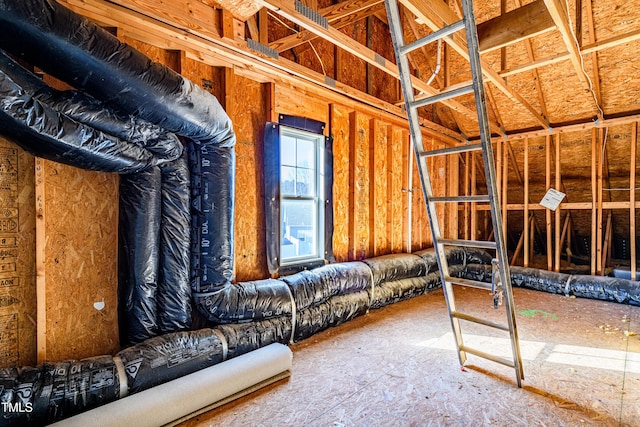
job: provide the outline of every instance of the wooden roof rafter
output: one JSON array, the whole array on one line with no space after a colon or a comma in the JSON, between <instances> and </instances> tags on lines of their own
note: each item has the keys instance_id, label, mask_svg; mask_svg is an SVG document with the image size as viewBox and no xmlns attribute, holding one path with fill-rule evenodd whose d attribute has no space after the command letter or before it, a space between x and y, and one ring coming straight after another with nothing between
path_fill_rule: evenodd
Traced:
<instances>
[{"instance_id":1,"label":"wooden roof rafter","mask_svg":"<svg viewBox=\"0 0 640 427\"><path fill-rule=\"evenodd\" d=\"M591 81L588 75L584 69L582 57L578 43L569 21L569 11L566 9L564 1L556 0L544 0L548 10L557 26L566 47L569 53L569 59L573 66L581 85L588 91L593 93L592 101L595 107L595 113L599 120L603 120L603 112L598 100Z\"/></svg>"},{"instance_id":2,"label":"wooden roof rafter","mask_svg":"<svg viewBox=\"0 0 640 427\"><path fill-rule=\"evenodd\" d=\"M295 4L295 0L256 0L262 5L294 23L303 27L340 48L395 78L399 78L399 73L397 65L391 62L374 51L370 49L331 26L327 25L326 27L311 19L296 10ZM458 112L471 119L477 121L477 116L474 110L470 109L459 102L454 100L449 100L442 102L453 110ZM415 89L430 95L435 95L440 92L416 78L412 77L412 84ZM498 123L490 123L495 129L499 129Z\"/></svg>"},{"instance_id":3,"label":"wooden roof rafter","mask_svg":"<svg viewBox=\"0 0 640 427\"><path fill-rule=\"evenodd\" d=\"M187 56L210 65L234 68L238 74L256 77L268 75L270 80L294 84L324 95L336 102L346 102L354 99L373 113L389 113L388 119L398 118L398 123L407 119L400 108L339 82L282 57L275 59L268 56L262 56L247 48L247 41L236 41L224 38L216 31L206 27L190 28L176 26L176 22L187 22L192 12L184 5L172 11L170 15L155 7L154 0L118 0L107 2L100 0L59 0L61 4L89 18L117 28L133 38L160 46L165 49L184 51ZM459 134L438 124L425 120L421 121L423 131L429 134L436 135L446 144L455 145L466 140ZM136 8L131 7L135 1Z\"/></svg>"},{"instance_id":4,"label":"wooden roof rafter","mask_svg":"<svg viewBox=\"0 0 640 427\"><path fill-rule=\"evenodd\" d=\"M417 2L414 0L400 0L401 3L435 32L445 25L450 25L458 20L453 11L444 3L438 1L424 2ZM549 121L545 118L523 97L509 86L507 82L485 61L481 59L482 69L486 79L493 84L510 99L515 103L523 106L537 121L541 127L548 128L550 125ZM455 33L452 38L446 38L448 44L467 60L469 57L466 40L460 33Z\"/></svg>"},{"instance_id":5,"label":"wooden roof rafter","mask_svg":"<svg viewBox=\"0 0 640 427\"><path fill-rule=\"evenodd\" d=\"M640 29L623 34L617 35L608 39L603 40L584 45L581 49L581 54L584 55L588 54L640 40ZM507 69L498 73L502 77L506 77L528 71L535 68L539 68L565 61L570 59L570 52L566 52L538 59L534 61Z\"/></svg>"},{"instance_id":6,"label":"wooden roof rafter","mask_svg":"<svg viewBox=\"0 0 640 427\"><path fill-rule=\"evenodd\" d=\"M318 13L326 18L329 24L338 29L342 28L359 20L363 19L384 9L384 0L347 0L319 10ZM307 30L301 30L300 32L284 37L270 43L269 46L280 53L314 40L319 37L312 32Z\"/></svg>"},{"instance_id":7,"label":"wooden roof rafter","mask_svg":"<svg viewBox=\"0 0 640 427\"><path fill-rule=\"evenodd\" d=\"M418 28L418 23L413 19L406 18L406 13L404 8L400 7L400 17L407 22L414 40L418 39L420 36L420 32ZM437 64L437 58L436 60L436 64L432 68L430 63L426 61L429 70L434 77L434 81L438 86L439 90L444 90L446 85L439 72L436 72ZM460 124L460 122L451 111L445 112L450 115L458 129L464 133L464 130ZM427 58L429 57L426 47L422 46L417 50L420 52ZM411 63L413 57L409 54L407 57ZM441 62L444 62L444 57L445 55L444 50L441 54L443 58ZM403 105L405 100L400 100ZM438 104L434 104L435 109ZM442 67L443 71L444 67Z\"/></svg>"}]
</instances>

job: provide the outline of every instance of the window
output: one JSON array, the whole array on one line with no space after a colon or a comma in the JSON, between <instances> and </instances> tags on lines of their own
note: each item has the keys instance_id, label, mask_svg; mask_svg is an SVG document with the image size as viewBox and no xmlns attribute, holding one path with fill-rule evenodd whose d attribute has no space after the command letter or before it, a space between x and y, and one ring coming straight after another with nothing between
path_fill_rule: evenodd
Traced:
<instances>
[{"instance_id":1,"label":"window","mask_svg":"<svg viewBox=\"0 0 640 427\"><path fill-rule=\"evenodd\" d=\"M284 274L323 264L332 258L331 244L332 224L331 185L332 178L331 139L322 135L323 123L281 115L280 124L268 123L265 132L265 180L267 231L267 253L270 273Z\"/></svg>"}]
</instances>

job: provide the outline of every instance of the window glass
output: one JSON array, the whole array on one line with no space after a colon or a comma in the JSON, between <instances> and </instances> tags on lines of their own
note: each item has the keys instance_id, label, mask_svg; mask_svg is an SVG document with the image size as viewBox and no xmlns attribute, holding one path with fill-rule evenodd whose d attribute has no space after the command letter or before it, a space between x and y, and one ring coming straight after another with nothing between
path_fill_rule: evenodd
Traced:
<instances>
[{"instance_id":1,"label":"window glass","mask_svg":"<svg viewBox=\"0 0 640 427\"><path fill-rule=\"evenodd\" d=\"M282 135L281 140L281 164L283 165L296 166L296 139L290 136Z\"/></svg>"},{"instance_id":2,"label":"window glass","mask_svg":"<svg viewBox=\"0 0 640 427\"><path fill-rule=\"evenodd\" d=\"M323 213L318 208L323 206L319 201L318 189L322 178L317 167L321 149L324 142L324 136L282 127L281 129L280 154L281 163L280 167L281 203L280 215L281 221L281 249L280 256L283 263L293 263L310 259L322 258L323 250L323 238L321 238L323 231Z\"/></svg>"},{"instance_id":3,"label":"window glass","mask_svg":"<svg viewBox=\"0 0 640 427\"><path fill-rule=\"evenodd\" d=\"M281 256L283 260L294 258L307 257L315 257L318 255L317 240L317 234L318 230L316 218L316 203L312 200L287 200L282 202L281 209L283 225L282 230Z\"/></svg>"}]
</instances>

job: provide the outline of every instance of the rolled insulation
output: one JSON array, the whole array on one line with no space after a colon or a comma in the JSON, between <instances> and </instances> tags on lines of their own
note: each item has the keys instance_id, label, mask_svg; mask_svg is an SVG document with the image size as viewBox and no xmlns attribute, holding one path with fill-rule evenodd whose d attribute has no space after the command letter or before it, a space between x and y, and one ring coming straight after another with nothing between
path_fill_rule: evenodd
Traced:
<instances>
[{"instance_id":1,"label":"rolled insulation","mask_svg":"<svg viewBox=\"0 0 640 427\"><path fill-rule=\"evenodd\" d=\"M277 378L291 369L292 363L292 352L287 346L275 343L251 352L158 386L141 392L54 424L54 426L79 427L93 426L112 427L130 426L143 427L158 427L198 412L245 390L260 384L266 385L275 377Z\"/></svg>"}]
</instances>

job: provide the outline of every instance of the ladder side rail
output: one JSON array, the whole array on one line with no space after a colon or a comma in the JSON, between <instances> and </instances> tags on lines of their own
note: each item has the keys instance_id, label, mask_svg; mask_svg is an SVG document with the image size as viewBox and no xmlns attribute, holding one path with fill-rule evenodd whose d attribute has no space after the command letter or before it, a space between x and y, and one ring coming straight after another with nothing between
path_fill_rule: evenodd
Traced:
<instances>
[{"instance_id":1,"label":"ladder side rail","mask_svg":"<svg viewBox=\"0 0 640 427\"><path fill-rule=\"evenodd\" d=\"M515 317L514 304L510 276L509 265L502 227L502 218L497 191L495 186L496 180L495 164L491 147L491 136L482 75L482 71L479 54L479 46L472 0L462 0L463 12L466 24L466 34L469 51L469 58L475 89L475 99L479 120L480 135L483 146L483 156L488 192L491 202L491 213L500 274L506 294L505 305L510 330L512 350L517 378L518 387L521 387L521 381L524 377Z\"/></svg>"},{"instance_id":2,"label":"ladder side rail","mask_svg":"<svg viewBox=\"0 0 640 427\"><path fill-rule=\"evenodd\" d=\"M403 92L406 110L410 126L410 134L413 145L414 154L418 162L418 171L423 194L427 207L427 211L433 242L450 319L456 340L458 357L462 366L466 361L466 353L461 350L464 346L460 324L459 320L451 315L456 309L453 297L453 287L444 279L449 276L448 265L444 254L443 245L439 243L441 236L434 204L430 200L432 190L426 158L419 154L424 151L422 135L417 117L417 110L411 106L414 101L413 87L411 83L408 60L401 50L404 45L404 40L397 0L385 0L385 4L396 58L400 76L401 85Z\"/></svg>"}]
</instances>

